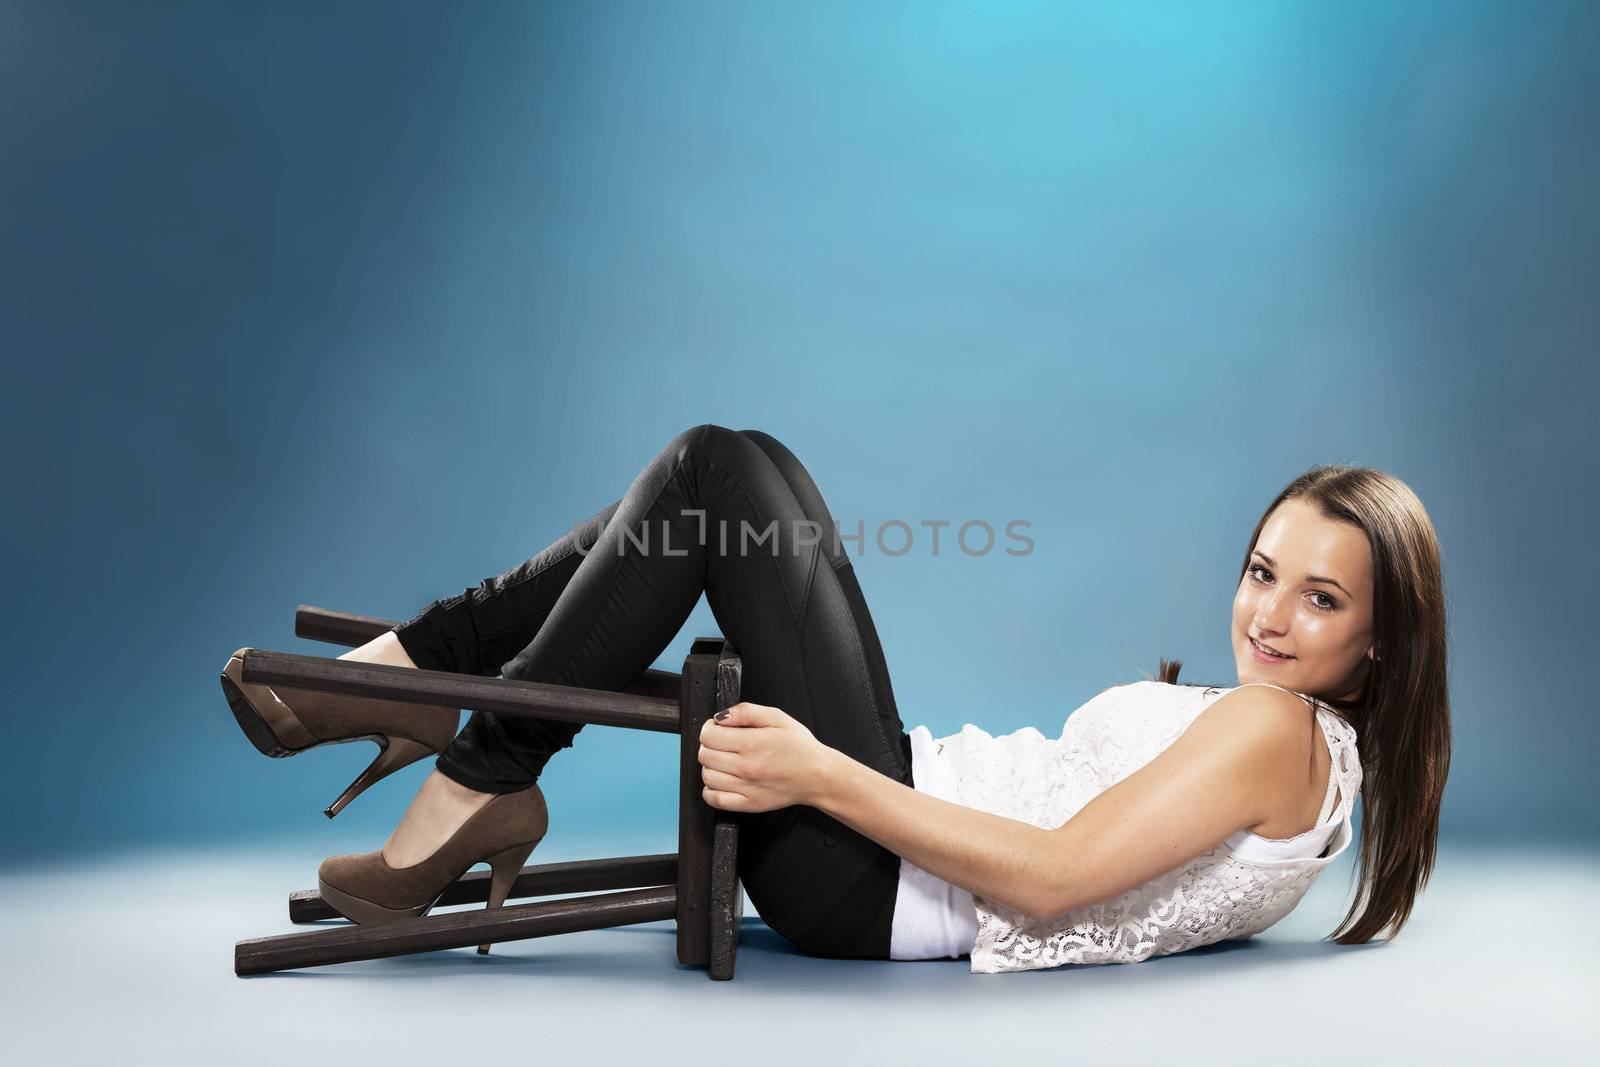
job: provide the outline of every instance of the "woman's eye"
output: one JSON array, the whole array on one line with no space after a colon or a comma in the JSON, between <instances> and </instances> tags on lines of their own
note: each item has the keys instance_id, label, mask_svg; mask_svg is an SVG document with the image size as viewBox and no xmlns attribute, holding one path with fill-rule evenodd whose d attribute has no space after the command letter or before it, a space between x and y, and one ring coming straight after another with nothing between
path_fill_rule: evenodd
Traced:
<instances>
[{"instance_id":1,"label":"woman's eye","mask_svg":"<svg viewBox=\"0 0 1600 1067\"><path fill-rule=\"evenodd\" d=\"M1337 607L1337 602L1328 594L1319 591L1313 595L1325 599L1327 603L1313 601L1314 606L1321 610L1331 610ZM1256 576L1258 571L1264 574L1269 574L1264 566L1258 564L1249 566L1247 572L1253 580L1261 584L1268 584L1262 579Z\"/></svg>"}]
</instances>

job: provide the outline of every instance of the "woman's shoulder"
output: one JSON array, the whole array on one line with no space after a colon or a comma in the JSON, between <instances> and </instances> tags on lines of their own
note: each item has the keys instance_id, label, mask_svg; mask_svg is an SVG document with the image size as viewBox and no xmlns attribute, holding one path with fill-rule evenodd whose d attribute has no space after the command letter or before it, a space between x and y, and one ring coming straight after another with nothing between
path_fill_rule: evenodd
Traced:
<instances>
[{"instance_id":1,"label":"woman's shoulder","mask_svg":"<svg viewBox=\"0 0 1600 1067\"><path fill-rule=\"evenodd\" d=\"M1209 687L1199 709L1212 721L1225 721L1232 729L1250 731L1260 741L1275 740L1278 748L1291 749L1313 742L1320 732L1319 716L1307 713L1317 710L1318 701L1291 690L1266 683L1246 683L1231 687Z\"/></svg>"}]
</instances>

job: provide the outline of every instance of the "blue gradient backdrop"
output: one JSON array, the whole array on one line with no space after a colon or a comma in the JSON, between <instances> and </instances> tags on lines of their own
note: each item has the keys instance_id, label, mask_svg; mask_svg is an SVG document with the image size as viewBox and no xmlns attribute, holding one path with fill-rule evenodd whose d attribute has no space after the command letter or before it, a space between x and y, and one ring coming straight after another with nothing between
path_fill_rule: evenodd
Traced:
<instances>
[{"instance_id":1,"label":"blue gradient backdrop","mask_svg":"<svg viewBox=\"0 0 1600 1067\"><path fill-rule=\"evenodd\" d=\"M237 645L336 655L291 633L298 602L399 618L519 561L610 500L675 432L704 420L771 431L808 463L840 521L1030 520L1032 556L868 552L858 563L907 726L1058 729L1092 693L1181 656L1187 680L1233 682L1227 636L1234 570L1259 509L1293 475L1322 460L1377 464L1407 479L1427 505L1444 542L1457 739L1443 838L1600 840L1590 782L1599 732L1588 705L1594 605L1597 12L1595 4L225 4L17 3L0 3L0 348L4 348L6 863L114 848L324 835L321 807L371 755L364 743L268 762L247 745L225 708L215 676ZM548 768L553 814L572 833L657 829L671 850L674 761L669 738L591 727ZM423 773L417 767L373 790L339 821L379 842ZM704 604L658 665L675 670L692 635L715 630Z\"/></svg>"}]
</instances>

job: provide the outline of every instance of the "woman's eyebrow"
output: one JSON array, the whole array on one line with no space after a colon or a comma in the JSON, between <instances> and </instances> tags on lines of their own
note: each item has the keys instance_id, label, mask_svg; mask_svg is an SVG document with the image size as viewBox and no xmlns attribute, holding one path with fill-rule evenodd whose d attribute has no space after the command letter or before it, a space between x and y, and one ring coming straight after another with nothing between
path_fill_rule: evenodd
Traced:
<instances>
[{"instance_id":1,"label":"woman's eyebrow","mask_svg":"<svg viewBox=\"0 0 1600 1067\"><path fill-rule=\"evenodd\" d=\"M1333 578L1312 575L1307 577L1308 582L1330 584L1340 589L1353 599L1353 596L1343 585ZM1253 554L1261 557L1269 566L1277 566L1276 562L1269 556L1258 550L1253 550Z\"/></svg>"}]
</instances>

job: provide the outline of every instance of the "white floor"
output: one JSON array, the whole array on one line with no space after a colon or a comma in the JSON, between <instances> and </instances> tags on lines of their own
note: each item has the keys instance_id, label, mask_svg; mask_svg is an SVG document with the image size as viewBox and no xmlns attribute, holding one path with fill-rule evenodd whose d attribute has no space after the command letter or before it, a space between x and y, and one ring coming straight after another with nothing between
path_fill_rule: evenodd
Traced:
<instances>
[{"instance_id":1,"label":"white floor","mask_svg":"<svg viewBox=\"0 0 1600 1067\"><path fill-rule=\"evenodd\" d=\"M0 874L5 953L0 1024L8 1064L273 1064L714 1063L727 1065L944 1063L1171 1062L1391 1063L1412 1062L1596 1062L1600 1031L1595 1022L1600 856L1446 848L1434 881L1405 932L1393 945L1346 948L1316 941L1338 921L1350 868L1343 861L1325 874L1296 912L1256 940L1123 966L1069 968L1012 975L971 975L967 962L829 961L800 955L747 908L736 978L722 983L676 963L670 922L501 944L486 958L468 949L241 979L231 973L231 949L237 939L294 930L283 914L287 889L303 888L317 858L302 848L147 853L85 865L16 869ZM613 841L540 857L542 861L665 851L660 842Z\"/></svg>"}]
</instances>

